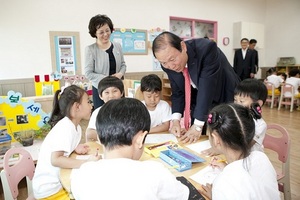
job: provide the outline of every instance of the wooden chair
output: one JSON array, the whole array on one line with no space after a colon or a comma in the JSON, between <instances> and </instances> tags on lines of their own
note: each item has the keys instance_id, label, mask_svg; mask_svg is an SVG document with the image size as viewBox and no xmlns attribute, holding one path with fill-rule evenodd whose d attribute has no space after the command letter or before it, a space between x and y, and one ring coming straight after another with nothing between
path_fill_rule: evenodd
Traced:
<instances>
[{"instance_id":1,"label":"wooden chair","mask_svg":"<svg viewBox=\"0 0 300 200\"><path fill-rule=\"evenodd\" d=\"M277 124L268 124L267 127L267 132L265 137L263 143L265 149L269 149L276 152L278 155L278 159L280 163L281 166L277 167L277 175L278 187L280 192L283 192L285 200L291 200L290 177L290 140L289 135L286 129L283 127Z\"/></svg>"},{"instance_id":2,"label":"wooden chair","mask_svg":"<svg viewBox=\"0 0 300 200\"><path fill-rule=\"evenodd\" d=\"M293 112L293 108L294 104L299 104L299 98L298 98L294 96L294 92L295 88L294 89L293 85L286 83L284 83L281 87L281 93L278 108L279 111L282 105L290 106L290 112Z\"/></svg>"},{"instance_id":3,"label":"wooden chair","mask_svg":"<svg viewBox=\"0 0 300 200\"><path fill-rule=\"evenodd\" d=\"M23 178L26 177L28 196L27 200L34 200L32 188L32 184L31 182L35 171L35 167L34 162L29 152L22 148L11 148L5 153L3 161L3 169L1 172L1 177L4 194L4 199L7 200L16 200L19 194L18 185ZM10 162L9 160L13 155L17 155L19 156L17 161Z\"/></svg>"},{"instance_id":4,"label":"wooden chair","mask_svg":"<svg viewBox=\"0 0 300 200\"><path fill-rule=\"evenodd\" d=\"M275 90L275 87L273 83L269 82L265 82L265 84L267 88L268 92L268 96L266 100L266 102L271 104L270 107L271 108L273 108L274 104L276 106L278 102L278 100L280 96L280 91Z\"/></svg>"}]
</instances>

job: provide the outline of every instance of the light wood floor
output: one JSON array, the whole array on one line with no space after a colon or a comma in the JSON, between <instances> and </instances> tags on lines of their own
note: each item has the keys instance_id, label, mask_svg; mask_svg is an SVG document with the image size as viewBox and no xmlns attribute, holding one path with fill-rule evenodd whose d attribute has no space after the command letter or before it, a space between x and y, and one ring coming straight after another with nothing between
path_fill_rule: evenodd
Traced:
<instances>
[{"instance_id":1,"label":"light wood floor","mask_svg":"<svg viewBox=\"0 0 300 200\"><path fill-rule=\"evenodd\" d=\"M275 108L271 109L266 104L263 108L263 116L264 120L268 123L276 123L281 125L285 127L288 131L291 139L290 162L291 162L290 169L291 184L292 200L300 200L300 130L300 111L296 110L292 113L287 109L284 108L279 111ZM278 165L275 161L277 160L277 156L272 152L266 151L266 152L270 159L276 167ZM21 194L20 200L25 199L26 193L25 189L22 188L20 192ZM2 188L0 185L0 199L3 199ZM85 129L87 122L82 122L82 128ZM84 138L81 139L84 141Z\"/></svg>"},{"instance_id":2,"label":"light wood floor","mask_svg":"<svg viewBox=\"0 0 300 200\"><path fill-rule=\"evenodd\" d=\"M286 128L289 134L291 140L290 159L290 180L291 186L292 200L300 200L300 134L300 111L295 109L292 113L288 109L282 108L279 112L276 108L270 109L266 104L263 108L263 117L267 124L276 123L281 125ZM271 161L276 167L278 164L278 162L274 162L277 160L277 156L272 152L266 150L265 152L269 157Z\"/></svg>"}]
</instances>

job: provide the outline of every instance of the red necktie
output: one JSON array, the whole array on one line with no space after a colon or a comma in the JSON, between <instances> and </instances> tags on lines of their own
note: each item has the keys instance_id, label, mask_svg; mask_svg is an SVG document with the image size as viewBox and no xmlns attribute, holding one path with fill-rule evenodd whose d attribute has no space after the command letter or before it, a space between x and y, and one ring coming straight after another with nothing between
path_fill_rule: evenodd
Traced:
<instances>
[{"instance_id":1,"label":"red necktie","mask_svg":"<svg viewBox=\"0 0 300 200\"><path fill-rule=\"evenodd\" d=\"M185 102L184 119L184 125L187 131L189 129L190 121L190 108L191 92L191 86L190 77L188 71L189 70L185 67L183 71L184 79L185 77Z\"/></svg>"}]
</instances>

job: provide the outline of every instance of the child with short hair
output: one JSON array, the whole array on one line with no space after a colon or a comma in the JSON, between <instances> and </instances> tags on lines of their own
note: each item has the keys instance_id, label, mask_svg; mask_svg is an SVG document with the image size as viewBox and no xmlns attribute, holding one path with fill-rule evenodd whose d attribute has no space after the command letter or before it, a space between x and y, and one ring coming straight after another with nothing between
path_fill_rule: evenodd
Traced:
<instances>
[{"instance_id":1,"label":"child with short hair","mask_svg":"<svg viewBox=\"0 0 300 200\"><path fill-rule=\"evenodd\" d=\"M68 157L74 151L78 154L86 154L88 151L88 145L79 144L82 136L82 130L79 124L82 119L88 120L90 117L92 109L88 95L85 90L75 85L71 85L61 90L56 91L54 98L52 114L48 123L50 124L52 128L45 138L41 146L38 159L32 183L33 185L33 192L36 199L43 199L45 198L50 200L63 199L69 199L69 193L63 189L59 177L60 168L79 168L84 162L99 160L101 156L92 156L87 160L79 160Z\"/></svg>"},{"instance_id":2,"label":"child with short hair","mask_svg":"<svg viewBox=\"0 0 300 200\"><path fill-rule=\"evenodd\" d=\"M300 94L298 90L298 89L300 86L300 70L298 69L291 69L288 74L289 74L289 76L286 80L286 83L293 85L294 89L294 94L290 94L290 92L286 92L284 95L289 97L293 95L298 98L300 98Z\"/></svg>"},{"instance_id":3,"label":"child with short hair","mask_svg":"<svg viewBox=\"0 0 300 200\"><path fill-rule=\"evenodd\" d=\"M265 137L267 126L266 122L262 119L261 114L261 107L265 104L268 93L267 89L264 83L261 81L257 79L245 79L236 86L234 93L234 102L238 104L242 105L248 108L252 108L252 107L257 111L255 116L254 114L255 130L255 135L252 144L252 150L256 150L263 151L263 141Z\"/></svg>"},{"instance_id":4,"label":"child with short hair","mask_svg":"<svg viewBox=\"0 0 300 200\"><path fill-rule=\"evenodd\" d=\"M144 76L141 80L141 86L140 88L143 95L143 103L147 108L150 114L151 118L151 126L149 134L150 133L159 133L168 131L170 126L171 114L171 108L169 104L165 101L161 100L162 82L160 78L156 75L154 74L150 74L146 76Z\"/></svg>"},{"instance_id":5,"label":"child with short hair","mask_svg":"<svg viewBox=\"0 0 300 200\"><path fill-rule=\"evenodd\" d=\"M277 73L276 68L270 68L268 71L269 75L265 80L265 82L270 82L274 84L275 90L275 94L279 95L280 93L280 91L278 89L284 81L281 77L282 76L278 76Z\"/></svg>"},{"instance_id":6,"label":"child with short hair","mask_svg":"<svg viewBox=\"0 0 300 200\"><path fill-rule=\"evenodd\" d=\"M232 103L230 104L222 104L215 107L209 113L207 121L209 132L209 140L216 153L225 155L226 161L218 157L213 157L210 164L214 168L220 168L221 172L214 180L212 185L208 184L202 186L204 190L203 193L212 200L252 199L279 200L280 198L278 187L276 172L267 156L262 151L251 151L252 143L255 132L255 125L253 119L253 114L256 115L256 110L252 108L251 110L241 105Z\"/></svg>"},{"instance_id":7,"label":"child with short hair","mask_svg":"<svg viewBox=\"0 0 300 200\"><path fill-rule=\"evenodd\" d=\"M102 106L97 116L96 125L97 131L101 144L104 145L104 159L88 164L82 165L81 167L71 179L72 193L75 199L81 200L98 199L104 199L117 200L121 199L142 200L164 199L167 200L187 200L189 195L189 191L187 187L177 180L175 176L161 163L152 160L146 161L139 161L144 149L144 143L146 136L150 129L150 116L148 111L141 101L133 98L122 98L109 101Z\"/></svg>"},{"instance_id":8,"label":"child with short hair","mask_svg":"<svg viewBox=\"0 0 300 200\"><path fill-rule=\"evenodd\" d=\"M124 85L121 79L118 78L114 76L107 76L100 81L98 85L98 91L100 99L104 101L104 103L105 103L112 99L118 99L123 97L124 95ZM99 141L96 130L96 118L98 113L101 108L100 106L99 108L95 109L92 114L88 124L88 126L86 130L86 140L87 142L92 141Z\"/></svg>"}]
</instances>

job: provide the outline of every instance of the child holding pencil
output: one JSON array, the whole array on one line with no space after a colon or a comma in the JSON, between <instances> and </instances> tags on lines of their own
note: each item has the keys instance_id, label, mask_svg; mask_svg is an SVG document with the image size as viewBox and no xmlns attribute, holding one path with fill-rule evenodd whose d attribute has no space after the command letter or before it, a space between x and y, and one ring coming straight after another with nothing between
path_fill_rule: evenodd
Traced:
<instances>
[{"instance_id":1,"label":"child holding pencil","mask_svg":"<svg viewBox=\"0 0 300 200\"><path fill-rule=\"evenodd\" d=\"M97 116L96 125L97 131L101 144L104 145L104 158L96 162L92 162L84 164L71 179L72 194L76 200L104 199L115 200L123 199L138 200L151 200L155 199L174 200L187 200L189 195L189 191L187 187L180 182L176 180L175 176L161 163L154 161L139 161L144 149L144 144L145 138L150 129L150 116L148 111L141 101L133 98L120 98L122 99L111 100L103 105Z\"/></svg>"},{"instance_id":2,"label":"child holding pencil","mask_svg":"<svg viewBox=\"0 0 300 200\"><path fill-rule=\"evenodd\" d=\"M69 195L67 191L64 190L60 182L59 173L60 168L79 168L84 162L99 160L101 156L92 156L87 160L78 160L68 157L74 151L78 154L86 154L88 151L88 146L78 143L80 143L82 132L81 126L79 124L82 119L89 120L92 108L87 93L81 88L75 85L71 85L61 90L56 91L54 98L52 114L48 123L49 123L52 127L43 142L40 149L39 156L32 183L34 195L36 199L45 199L50 200L69 199Z\"/></svg>"},{"instance_id":3,"label":"child holding pencil","mask_svg":"<svg viewBox=\"0 0 300 200\"><path fill-rule=\"evenodd\" d=\"M144 76L141 80L141 91L143 95L143 101L142 101L147 108L149 112L151 119L151 126L149 134L150 133L156 133L167 132L168 131L170 127L171 114L171 108L169 104L165 101L161 100L162 82L160 78L156 75L154 74L150 74L146 76Z\"/></svg>"},{"instance_id":4,"label":"child holding pencil","mask_svg":"<svg viewBox=\"0 0 300 200\"><path fill-rule=\"evenodd\" d=\"M122 98L124 95L124 85L121 79L118 78L114 76L107 76L100 81L98 85L98 91L100 99L104 101L106 104L109 100ZM95 109L92 114L86 131L86 141L99 141L98 136L96 130L96 118L98 113L101 108L100 106L99 108Z\"/></svg>"},{"instance_id":5,"label":"child holding pencil","mask_svg":"<svg viewBox=\"0 0 300 200\"><path fill-rule=\"evenodd\" d=\"M209 132L209 140L216 153L225 155L226 161L225 163L220 157L212 157L211 165L222 170L220 174L215 178L212 185L208 184L203 187L204 191L203 194L214 200L250 200L254 199L273 200L280 200L276 172L268 158L262 151L251 151L252 143L255 133L255 125L253 119L253 115L256 111L237 104L222 104L213 108L209 114L207 121Z\"/></svg>"}]
</instances>

